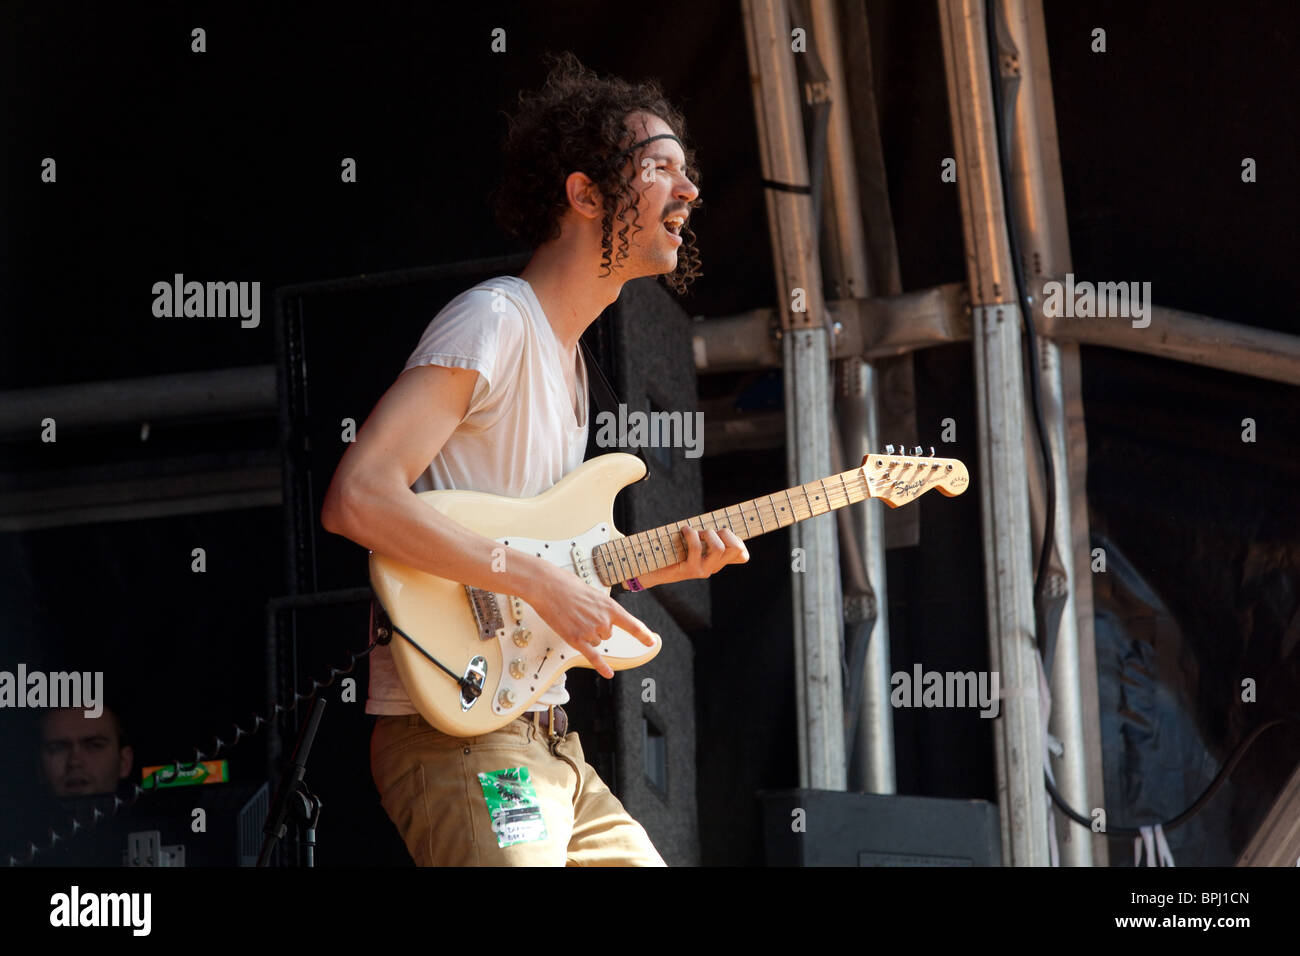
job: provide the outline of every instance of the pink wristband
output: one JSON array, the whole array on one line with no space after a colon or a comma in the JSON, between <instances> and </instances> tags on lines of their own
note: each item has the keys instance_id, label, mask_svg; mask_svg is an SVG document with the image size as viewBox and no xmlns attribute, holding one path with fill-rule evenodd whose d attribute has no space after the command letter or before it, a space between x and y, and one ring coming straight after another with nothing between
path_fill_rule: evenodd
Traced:
<instances>
[{"instance_id":1,"label":"pink wristband","mask_svg":"<svg viewBox=\"0 0 1300 956\"><path fill-rule=\"evenodd\" d=\"M633 577L626 582L630 591L636 592L645 590L644 586L642 585L637 577Z\"/></svg>"}]
</instances>

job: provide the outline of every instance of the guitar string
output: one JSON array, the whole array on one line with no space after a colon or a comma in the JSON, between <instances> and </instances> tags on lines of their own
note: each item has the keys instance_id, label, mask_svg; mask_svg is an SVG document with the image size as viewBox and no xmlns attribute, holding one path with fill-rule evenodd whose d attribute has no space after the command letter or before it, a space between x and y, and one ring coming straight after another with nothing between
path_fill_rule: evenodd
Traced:
<instances>
[{"instance_id":1,"label":"guitar string","mask_svg":"<svg viewBox=\"0 0 1300 956\"><path fill-rule=\"evenodd\" d=\"M790 489L778 493L786 493L795 519L783 524L777 507L771 495L766 496L771 503L766 508L758 497L747 502L698 515L695 520L687 519L677 522L675 528L665 525L628 536L612 539L597 546L608 545L620 553L616 563L628 565L636 572L635 559L628 556L626 550L631 540L651 535L661 539L664 529L668 529L669 545L676 563L686 558L677 556L677 545L674 538L683 528L697 524L704 525L705 521L711 521L714 525L713 530L721 530L721 523L733 528L733 517L747 518L751 516L758 518L761 530L759 534L784 527L865 499L867 495L855 499L854 494L863 492L858 481L852 489L841 477L839 490L827 490L822 479L819 483L823 486L824 495L811 497L804 491L806 515L800 514L800 510L789 496ZM812 502L825 497L828 511L818 512ZM557 565L570 570L582 571L572 563ZM594 557L583 560L582 568L591 563L594 572ZM869 482L893 481L893 479L873 478ZM716 516L718 510L723 512L723 521L719 522ZM738 513L734 516L729 513L733 507ZM748 537L755 537L759 535L746 532ZM768 529L769 520L774 527ZM842 476L834 475L831 480ZM635 554L639 556L643 553L639 551ZM648 561L658 561L652 557ZM797 486L801 489L806 486Z\"/></svg>"},{"instance_id":2,"label":"guitar string","mask_svg":"<svg viewBox=\"0 0 1300 956\"><path fill-rule=\"evenodd\" d=\"M732 526L730 509L737 508L737 517L757 516L762 531L755 534L746 533L748 537L755 537L767 531L779 529L866 499L867 495L854 499L854 492L861 493L861 479L856 480L852 489L840 475L832 475L817 482L823 486L824 494L815 499L825 498L828 506L826 511L817 512L812 504L813 499L804 491L805 504L802 509L808 512L801 515L799 507L789 495L790 491L804 490L811 482L765 496L771 501L774 494L786 494L795 520L783 522L777 507L775 503L765 506L758 497L741 504L733 505L677 522L675 529L670 525L664 525L633 534L611 539L595 546L578 565L573 562L559 563L557 567L580 574L585 570L589 570L599 578L593 553L597 548L608 546L616 556L610 564L616 568L621 564L634 570L630 578L644 572L636 571L636 557L644 552L638 551L634 557L626 553L630 541L649 535L661 537L664 529L668 529L669 546L676 560L660 566L665 567L686 559L677 556L678 547L673 538L685 527L712 522L714 527L706 530L722 530L720 525ZM864 480L869 483L886 484L895 484L900 479L883 476ZM840 479L841 489L825 489L824 481ZM715 516L718 511L722 511L724 519L721 523ZM932 476L924 481L928 485L939 477ZM656 558L643 559L648 562L655 562ZM774 526L769 529L768 521Z\"/></svg>"},{"instance_id":3,"label":"guitar string","mask_svg":"<svg viewBox=\"0 0 1300 956\"><path fill-rule=\"evenodd\" d=\"M864 478L859 471L854 474L853 486L851 489L844 476L851 472L842 472L817 481L823 488L823 495L810 498L806 489L812 482L767 495L770 504L770 519L775 526L771 530L766 527L764 507L759 497L742 504L733 505L697 516L702 527L705 520L713 522L714 528L709 530L721 530L716 514L718 510L723 511L724 522L728 527L732 527L730 508L736 508L738 517L746 517L750 514L758 518L762 534L818 515L811 501L826 497L829 511L870 497L882 497L878 495L870 495L862 489L862 482L895 484L905 479L883 476ZM642 556L640 551L631 556L627 553L628 542L652 534L661 539L664 529L669 529L669 524L602 542L595 547L609 546L618 553L617 562L631 567L636 577L636 558ZM891 467L901 464L905 469L929 466L931 473L941 464L946 464L950 469L952 464L943 459L914 461L890 459ZM795 520L783 524L773 500L773 494L785 494ZM677 563L686 558L677 556L677 546L672 536L693 523L690 518L676 523L676 527L668 531L670 548ZM580 572L589 566L595 571L594 561L589 558L576 565L572 561L555 565L570 571ZM800 514L799 508L788 492L793 490L803 491L807 514ZM827 491L825 481L840 481L840 489L836 491ZM928 485L938 480L942 476L932 474L923 480L923 485ZM854 498L854 493L862 494L862 498Z\"/></svg>"}]
</instances>

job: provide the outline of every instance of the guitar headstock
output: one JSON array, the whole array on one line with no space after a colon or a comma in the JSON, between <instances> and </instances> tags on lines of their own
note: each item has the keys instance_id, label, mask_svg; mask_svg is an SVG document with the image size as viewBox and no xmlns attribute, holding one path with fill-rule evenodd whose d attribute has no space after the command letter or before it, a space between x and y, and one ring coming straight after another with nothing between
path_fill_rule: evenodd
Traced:
<instances>
[{"instance_id":1,"label":"guitar headstock","mask_svg":"<svg viewBox=\"0 0 1300 956\"><path fill-rule=\"evenodd\" d=\"M903 454L892 445L886 445L886 452L864 456L861 470L871 497L880 499L891 508L896 508L917 498L933 487L948 497L962 494L970 484L966 467L960 460L934 457L933 447L928 456L921 455L922 449L918 447L914 455Z\"/></svg>"}]
</instances>

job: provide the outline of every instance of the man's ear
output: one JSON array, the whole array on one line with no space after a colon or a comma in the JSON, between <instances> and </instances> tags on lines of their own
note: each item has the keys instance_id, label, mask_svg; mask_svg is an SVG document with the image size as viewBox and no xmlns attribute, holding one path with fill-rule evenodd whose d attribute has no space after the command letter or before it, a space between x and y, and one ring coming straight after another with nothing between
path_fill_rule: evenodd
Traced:
<instances>
[{"instance_id":1,"label":"man's ear","mask_svg":"<svg viewBox=\"0 0 1300 956\"><path fill-rule=\"evenodd\" d=\"M566 178L565 189L570 208L586 219L599 219L602 213L603 205L599 187L583 172L573 172Z\"/></svg>"},{"instance_id":2,"label":"man's ear","mask_svg":"<svg viewBox=\"0 0 1300 956\"><path fill-rule=\"evenodd\" d=\"M119 755L119 779L125 779L131 774L134 763L133 747L127 745L120 748Z\"/></svg>"}]
</instances>

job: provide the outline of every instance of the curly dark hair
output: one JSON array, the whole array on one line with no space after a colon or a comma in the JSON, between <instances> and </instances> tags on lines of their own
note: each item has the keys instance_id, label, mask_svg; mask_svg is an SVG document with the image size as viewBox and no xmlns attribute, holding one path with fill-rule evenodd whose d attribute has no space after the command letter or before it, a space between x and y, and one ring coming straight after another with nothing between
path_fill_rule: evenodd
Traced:
<instances>
[{"instance_id":1,"label":"curly dark hair","mask_svg":"<svg viewBox=\"0 0 1300 956\"><path fill-rule=\"evenodd\" d=\"M541 91L519 93L519 110L509 118L503 149L505 165L503 181L491 197L497 222L508 235L520 239L533 249L560 236L560 217L569 209L564 184L571 172L582 171L596 184L602 196L614 199L605 203L602 219L603 278L628 256L628 229L640 231L635 170L629 180L622 171L631 134L626 124L630 113L645 112L664 120L685 145L687 141L684 116L668 102L658 82L631 83L615 77L602 77L584 67L571 52L547 57L553 66ZM687 225L682 228L677 268L664 279L679 295L701 274L695 234ZM697 186L700 180L693 149L684 145L686 174ZM614 222L622 223L617 232L618 248L614 247ZM621 222L628 210L633 210L632 223Z\"/></svg>"}]
</instances>

